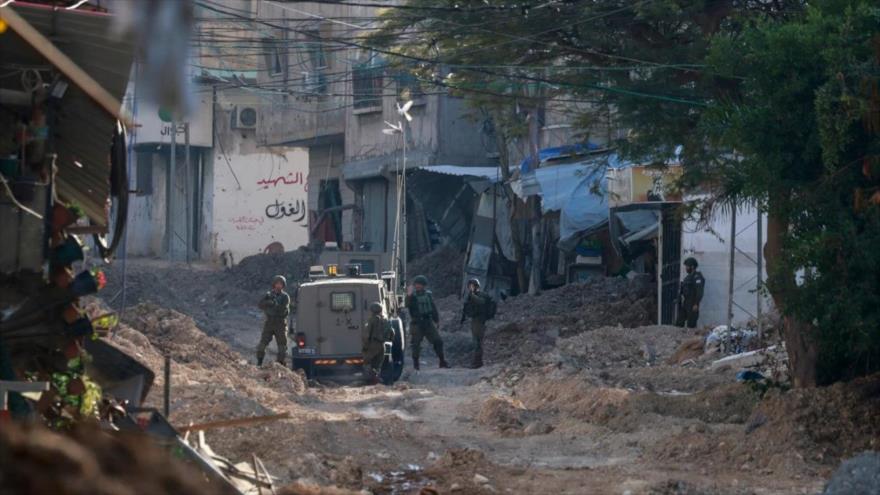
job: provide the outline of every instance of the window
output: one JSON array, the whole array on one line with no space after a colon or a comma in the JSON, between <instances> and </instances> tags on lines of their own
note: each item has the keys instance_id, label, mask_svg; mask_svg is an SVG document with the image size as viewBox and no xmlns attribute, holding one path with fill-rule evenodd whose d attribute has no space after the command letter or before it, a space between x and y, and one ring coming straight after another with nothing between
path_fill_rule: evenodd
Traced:
<instances>
[{"instance_id":1,"label":"window","mask_svg":"<svg viewBox=\"0 0 880 495\"><path fill-rule=\"evenodd\" d=\"M269 76L275 77L283 75L284 71L284 64L282 59L281 46L274 38L264 38L263 41L267 72Z\"/></svg>"},{"instance_id":2,"label":"window","mask_svg":"<svg viewBox=\"0 0 880 495\"><path fill-rule=\"evenodd\" d=\"M378 58L374 56L368 62L357 65L353 71L353 105L355 109L366 109L381 108L383 87L383 69Z\"/></svg>"},{"instance_id":3,"label":"window","mask_svg":"<svg viewBox=\"0 0 880 495\"><path fill-rule=\"evenodd\" d=\"M316 30L305 32L305 46L308 57L308 71L304 73L303 82L306 90L313 93L324 94L327 92L326 72L328 65L320 32Z\"/></svg>"},{"instance_id":4,"label":"window","mask_svg":"<svg viewBox=\"0 0 880 495\"><path fill-rule=\"evenodd\" d=\"M374 274L378 272L376 272L374 260L364 260L352 259L349 264L353 264L360 265L362 274Z\"/></svg>"},{"instance_id":5,"label":"window","mask_svg":"<svg viewBox=\"0 0 880 495\"><path fill-rule=\"evenodd\" d=\"M349 312L353 311L355 302L355 297L353 292L335 292L331 294L331 310L339 312Z\"/></svg>"},{"instance_id":6,"label":"window","mask_svg":"<svg viewBox=\"0 0 880 495\"><path fill-rule=\"evenodd\" d=\"M152 151L143 150L145 151L138 151L136 155L136 185L137 195L151 195L153 192L153 155Z\"/></svg>"}]
</instances>

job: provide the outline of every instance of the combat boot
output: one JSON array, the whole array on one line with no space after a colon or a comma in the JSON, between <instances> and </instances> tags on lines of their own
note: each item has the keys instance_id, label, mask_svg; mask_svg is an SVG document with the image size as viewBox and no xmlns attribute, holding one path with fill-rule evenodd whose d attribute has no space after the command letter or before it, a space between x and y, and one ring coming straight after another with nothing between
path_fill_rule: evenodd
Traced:
<instances>
[{"instance_id":1,"label":"combat boot","mask_svg":"<svg viewBox=\"0 0 880 495\"><path fill-rule=\"evenodd\" d=\"M439 361L439 368L449 368L451 367L445 359L444 352L443 354L442 350L438 353Z\"/></svg>"},{"instance_id":2,"label":"combat boot","mask_svg":"<svg viewBox=\"0 0 880 495\"><path fill-rule=\"evenodd\" d=\"M471 368L476 369L482 368L483 364L482 357L480 356L475 355L473 360L472 363Z\"/></svg>"},{"instance_id":3,"label":"combat boot","mask_svg":"<svg viewBox=\"0 0 880 495\"><path fill-rule=\"evenodd\" d=\"M417 356L413 356L413 366L416 371L420 370L420 366L419 357Z\"/></svg>"},{"instance_id":4,"label":"combat boot","mask_svg":"<svg viewBox=\"0 0 880 495\"><path fill-rule=\"evenodd\" d=\"M264 358L258 356L256 362L256 366L258 367L262 367Z\"/></svg>"}]
</instances>

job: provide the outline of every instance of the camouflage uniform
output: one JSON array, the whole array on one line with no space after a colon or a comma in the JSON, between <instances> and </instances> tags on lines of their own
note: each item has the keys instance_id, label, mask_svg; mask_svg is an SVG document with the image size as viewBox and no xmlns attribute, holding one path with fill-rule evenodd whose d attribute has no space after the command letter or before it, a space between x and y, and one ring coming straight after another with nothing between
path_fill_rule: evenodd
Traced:
<instances>
[{"instance_id":1,"label":"camouflage uniform","mask_svg":"<svg viewBox=\"0 0 880 495\"><path fill-rule=\"evenodd\" d=\"M488 299L484 293L478 290L468 293L465 300L463 311L462 323L467 316L471 319L471 329L474 346L473 367L481 367L483 364L483 341L488 317L487 313Z\"/></svg>"},{"instance_id":2,"label":"camouflage uniform","mask_svg":"<svg viewBox=\"0 0 880 495\"><path fill-rule=\"evenodd\" d=\"M376 382L384 360L384 350L385 334L387 326L387 321L383 316L380 312L372 314L365 325L362 334L363 371L365 380L374 383Z\"/></svg>"},{"instance_id":3,"label":"camouflage uniform","mask_svg":"<svg viewBox=\"0 0 880 495\"><path fill-rule=\"evenodd\" d=\"M439 359L441 367L448 367L443 350L443 343L438 331L439 314L430 291L424 290L417 290L407 297L406 304L411 317L411 324L412 354L415 369L419 369L419 362L422 340L426 339L432 344Z\"/></svg>"},{"instance_id":4,"label":"camouflage uniform","mask_svg":"<svg viewBox=\"0 0 880 495\"><path fill-rule=\"evenodd\" d=\"M278 351L277 361L282 364L286 363L287 345L288 316L290 312L290 297L283 289L277 292L274 290L267 292L258 305L264 311L266 318L260 340L256 350L258 366L262 364L267 346L274 338L276 342ZM286 286L285 278L278 276L273 281L273 286L276 281L280 281Z\"/></svg>"},{"instance_id":5,"label":"camouflage uniform","mask_svg":"<svg viewBox=\"0 0 880 495\"><path fill-rule=\"evenodd\" d=\"M676 325L680 327L695 328L699 317L699 305L702 299L704 291L705 280L701 272L696 270L696 266L694 263L694 270L686 275L686 277L682 280L680 288L679 303Z\"/></svg>"}]
</instances>

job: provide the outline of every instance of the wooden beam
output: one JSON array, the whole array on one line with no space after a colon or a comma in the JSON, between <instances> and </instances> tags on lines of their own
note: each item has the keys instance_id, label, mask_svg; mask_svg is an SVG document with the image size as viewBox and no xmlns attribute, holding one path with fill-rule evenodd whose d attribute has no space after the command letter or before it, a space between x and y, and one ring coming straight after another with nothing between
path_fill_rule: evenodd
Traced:
<instances>
[{"instance_id":1,"label":"wooden beam","mask_svg":"<svg viewBox=\"0 0 880 495\"><path fill-rule=\"evenodd\" d=\"M119 120L127 127L132 127L132 120L122 111L122 103L118 100L60 50L47 38L17 13L11 6L0 9L0 18L20 37L58 69L108 113Z\"/></svg>"},{"instance_id":2,"label":"wooden beam","mask_svg":"<svg viewBox=\"0 0 880 495\"><path fill-rule=\"evenodd\" d=\"M260 416L241 418L221 420L185 426L178 426L174 428L180 432L205 430L221 428L247 426L265 422L269 422L289 418L291 413L283 413L272 415Z\"/></svg>"}]
</instances>

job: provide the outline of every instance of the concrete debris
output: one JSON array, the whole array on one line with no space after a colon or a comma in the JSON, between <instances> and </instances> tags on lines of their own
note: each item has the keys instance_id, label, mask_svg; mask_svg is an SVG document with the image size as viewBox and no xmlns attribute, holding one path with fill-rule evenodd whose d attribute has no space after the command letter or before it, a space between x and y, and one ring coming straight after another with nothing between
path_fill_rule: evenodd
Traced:
<instances>
[{"instance_id":1,"label":"concrete debris","mask_svg":"<svg viewBox=\"0 0 880 495\"><path fill-rule=\"evenodd\" d=\"M490 480L486 477L478 473L474 475L473 480L475 484L484 485L484 484L488 484Z\"/></svg>"},{"instance_id":2,"label":"concrete debris","mask_svg":"<svg viewBox=\"0 0 880 495\"><path fill-rule=\"evenodd\" d=\"M719 352L723 355L742 353L753 349L753 345L757 343L758 335L756 331L748 329L731 328L726 325L721 325L716 327L706 336L705 343L705 352L711 352L715 351Z\"/></svg>"},{"instance_id":3,"label":"concrete debris","mask_svg":"<svg viewBox=\"0 0 880 495\"><path fill-rule=\"evenodd\" d=\"M760 366L768 359L768 355L773 351L776 350L776 346L771 346L766 348L732 355L713 361L710 366L711 369L730 368L735 369L739 369Z\"/></svg>"},{"instance_id":4,"label":"concrete debris","mask_svg":"<svg viewBox=\"0 0 880 495\"><path fill-rule=\"evenodd\" d=\"M880 452L863 452L857 456L847 460L838 468L825 488L823 495L880 495Z\"/></svg>"}]
</instances>

